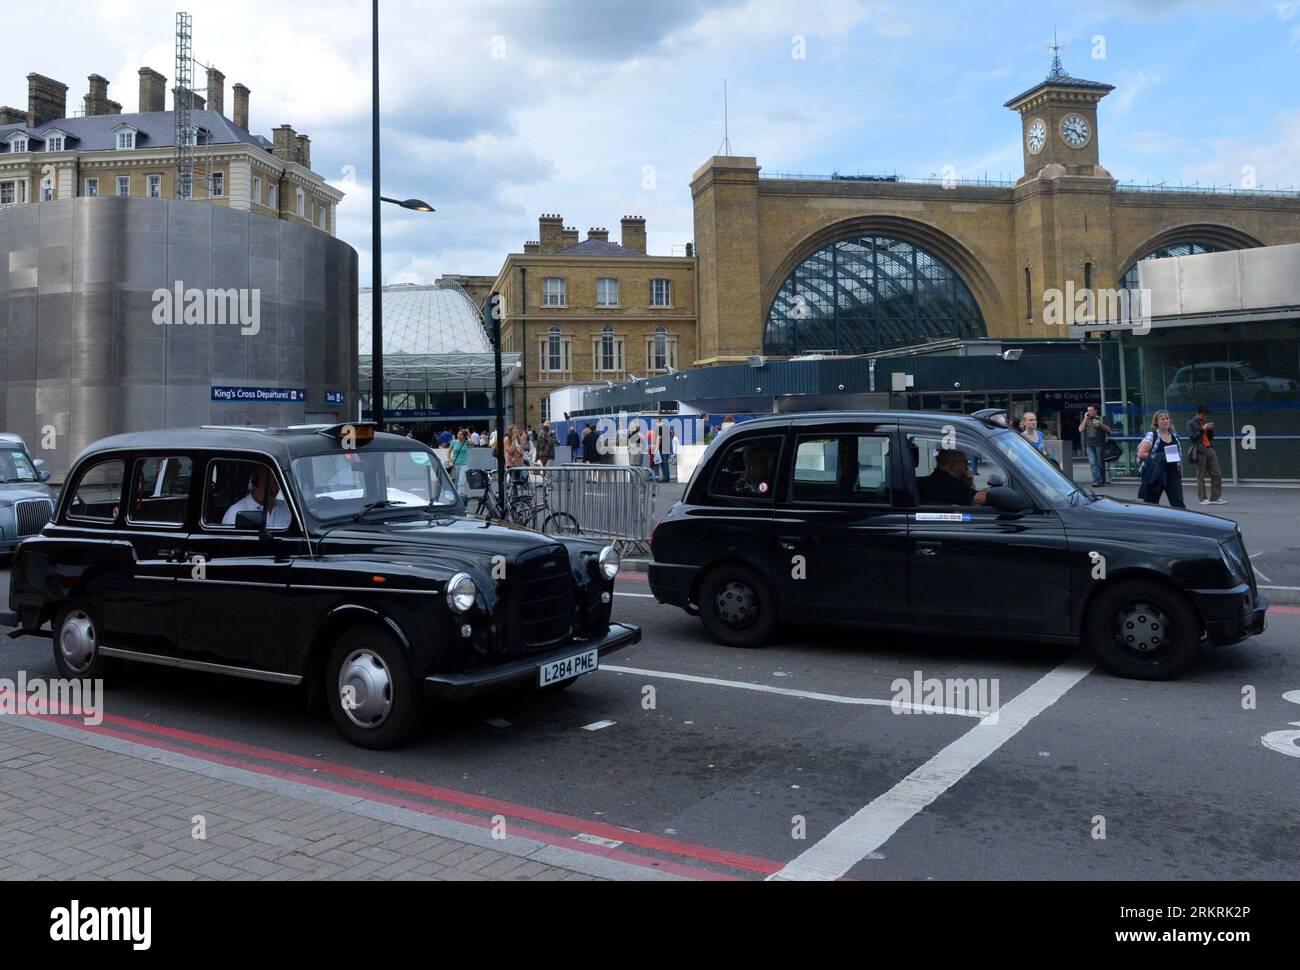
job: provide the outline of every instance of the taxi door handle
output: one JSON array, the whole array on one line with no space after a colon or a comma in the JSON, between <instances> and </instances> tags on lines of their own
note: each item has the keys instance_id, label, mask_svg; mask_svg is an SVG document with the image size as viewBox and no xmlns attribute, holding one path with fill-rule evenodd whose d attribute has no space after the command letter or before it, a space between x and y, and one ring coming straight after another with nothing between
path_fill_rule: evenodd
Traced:
<instances>
[{"instance_id":1,"label":"taxi door handle","mask_svg":"<svg viewBox=\"0 0 1300 970\"><path fill-rule=\"evenodd\" d=\"M916 545L916 550L918 554L923 556L932 557L938 554L942 547L942 542L918 542Z\"/></svg>"}]
</instances>

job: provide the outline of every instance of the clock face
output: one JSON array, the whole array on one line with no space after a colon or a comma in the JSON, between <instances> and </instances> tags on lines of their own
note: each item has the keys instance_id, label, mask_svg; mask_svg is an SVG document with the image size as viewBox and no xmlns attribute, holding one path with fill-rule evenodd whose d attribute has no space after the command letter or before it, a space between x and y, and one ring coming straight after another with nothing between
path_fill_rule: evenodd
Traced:
<instances>
[{"instance_id":1,"label":"clock face","mask_svg":"<svg viewBox=\"0 0 1300 970\"><path fill-rule=\"evenodd\" d=\"M1027 147L1032 154L1039 154L1045 145L1047 131L1045 123L1042 119L1035 119L1028 128L1026 136Z\"/></svg>"},{"instance_id":2,"label":"clock face","mask_svg":"<svg viewBox=\"0 0 1300 970\"><path fill-rule=\"evenodd\" d=\"M1081 115L1073 114L1064 118L1060 125L1061 136L1066 143L1072 147L1078 148L1084 146L1090 139L1090 128L1086 120Z\"/></svg>"}]
</instances>

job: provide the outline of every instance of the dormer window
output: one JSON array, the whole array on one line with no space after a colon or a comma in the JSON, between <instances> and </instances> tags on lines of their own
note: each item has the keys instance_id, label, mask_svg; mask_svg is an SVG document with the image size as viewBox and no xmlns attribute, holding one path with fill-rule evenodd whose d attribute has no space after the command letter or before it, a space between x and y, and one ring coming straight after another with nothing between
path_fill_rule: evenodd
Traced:
<instances>
[{"instance_id":1,"label":"dormer window","mask_svg":"<svg viewBox=\"0 0 1300 970\"><path fill-rule=\"evenodd\" d=\"M46 150L49 152L60 152L64 151L65 136L61 135L49 135L46 140Z\"/></svg>"},{"instance_id":2,"label":"dormer window","mask_svg":"<svg viewBox=\"0 0 1300 970\"><path fill-rule=\"evenodd\" d=\"M126 122L115 127L113 130L115 137L115 146L117 150L134 150L137 146L137 137L140 131Z\"/></svg>"},{"instance_id":3,"label":"dormer window","mask_svg":"<svg viewBox=\"0 0 1300 970\"><path fill-rule=\"evenodd\" d=\"M19 153L28 151L28 138L20 136L11 139L11 152Z\"/></svg>"}]
</instances>

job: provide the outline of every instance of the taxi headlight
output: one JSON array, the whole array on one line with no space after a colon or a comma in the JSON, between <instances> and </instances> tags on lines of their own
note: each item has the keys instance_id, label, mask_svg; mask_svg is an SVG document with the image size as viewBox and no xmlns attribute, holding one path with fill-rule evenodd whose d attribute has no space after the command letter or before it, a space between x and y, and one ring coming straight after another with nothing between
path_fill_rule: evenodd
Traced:
<instances>
[{"instance_id":1,"label":"taxi headlight","mask_svg":"<svg viewBox=\"0 0 1300 970\"><path fill-rule=\"evenodd\" d=\"M457 613L463 613L469 610L474 604L477 594L477 590L472 578L469 574L461 572L455 575L448 581L446 588L446 600L451 610Z\"/></svg>"},{"instance_id":2,"label":"taxi headlight","mask_svg":"<svg viewBox=\"0 0 1300 970\"><path fill-rule=\"evenodd\" d=\"M620 570L621 558L616 548L611 545L603 548L599 556L599 566L604 577L610 581L614 580Z\"/></svg>"}]
</instances>

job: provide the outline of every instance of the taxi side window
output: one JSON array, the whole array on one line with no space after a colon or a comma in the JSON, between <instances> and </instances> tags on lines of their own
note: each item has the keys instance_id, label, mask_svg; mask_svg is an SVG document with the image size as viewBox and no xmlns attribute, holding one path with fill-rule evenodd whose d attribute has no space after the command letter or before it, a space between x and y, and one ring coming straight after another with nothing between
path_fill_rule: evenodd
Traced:
<instances>
[{"instance_id":1,"label":"taxi side window","mask_svg":"<svg viewBox=\"0 0 1300 970\"><path fill-rule=\"evenodd\" d=\"M67 516L107 524L117 520L125 474L125 461L120 458L93 464L81 474L68 507Z\"/></svg>"},{"instance_id":2,"label":"taxi side window","mask_svg":"<svg viewBox=\"0 0 1300 970\"><path fill-rule=\"evenodd\" d=\"M890 504L889 438L881 436L851 435L826 436L808 435L797 438L791 497L795 502L844 502L874 504Z\"/></svg>"},{"instance_id":3,"label":"taxi side window","mask_svg":"<svg viewBox=\"0 0 1300 970\"><path fill-rule=\"evenodd\" d=\"M964 436L936 434L908 434L907 439L911 462L915 470L919 500L922 505L972 506L974 493L993 487L1012 485L1011 478L1000 459L992 457L991 450Z\"/></svg>"},{"instance_id":4,"label":"taxi side window","mask_svg":"<svg viewBox=\"0 0 1300 970\"><path fill-rule=\"evenodd\" d=\"M209 461L205 474L202 519L204 525L211 528L234 528L239 511L267 511L266 526L271 531L287 528L292 519L278 480L273 470L265 462L233 459L215 459Z\"/></svg>"},{"instance_id":5,"label":"taxi side window","mask_svg":"<svg viewBox=\"0 0 1300 970\"><path fill-rule=\"evenodd\" d=\"M171 525L181 525L185 522L189 499L192 465L191 458L170 456L138 459L135 463L133 478L133 490L127 517L129 522Z\"/></svg>"},{"instance_id":6,"label":"taxi side window","mask_svg":"<svg viewBox=\"0 0 1300 970\"><path fill-rule=\"evenodd\" d=\"M746 439L731 445L718 461L709 492L720 497L737 498L769 502L773 499L776 464L782 439L776 436Z\"/></svg>"}]
</instances>

